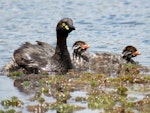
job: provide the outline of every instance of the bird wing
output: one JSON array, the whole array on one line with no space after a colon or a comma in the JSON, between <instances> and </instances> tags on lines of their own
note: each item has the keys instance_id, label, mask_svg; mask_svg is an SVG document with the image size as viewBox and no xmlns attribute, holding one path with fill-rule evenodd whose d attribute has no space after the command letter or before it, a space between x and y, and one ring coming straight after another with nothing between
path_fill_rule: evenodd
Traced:
<instances>
[{"instance_id":1,"label":"bird wing","mask_svg":"<svg viewBox=\"0 0 150 113\"><path fill-rule=\"evenodd\" d=\"M27 42L20 47L19 49L15 50L14 54L14 58L17 64L24 67L28 68L29 67L38 67L45 66L50 58L51 58L54 53L54 51L55 51L53 47L47 43L43 42L37 41L37 44L32 44L28 42Z\"/></svg>"}]
</instances>

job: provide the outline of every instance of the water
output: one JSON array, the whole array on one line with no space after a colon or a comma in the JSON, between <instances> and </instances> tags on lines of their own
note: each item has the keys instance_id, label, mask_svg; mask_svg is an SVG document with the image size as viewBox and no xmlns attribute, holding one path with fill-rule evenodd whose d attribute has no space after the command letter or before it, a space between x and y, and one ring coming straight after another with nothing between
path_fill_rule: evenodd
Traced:
<instances>
[{"instance_id":1,"label":"water","mask_svg":"<svg viewBox=\"0 0 150 113\"><path fill-rule=\"evenodd\" d=\"M71 47L74 42L78 40L82 40L87 42L91 47L89 50L90 52L103 51L118 53L121 53L122 49L127 45L133 45L143 54L134 59L143 65L150 67L150 6L150 0L135 0L137 1L129 0L90 0L92 1L78 0L75 1L71 0L62 0L58 2L57 0L19 0L1 0L0 3L0 65L1 69L6 63L10 61L14 50L18 48L22 44L26 41L29 41L33 43L37 40L47 42L55 46L56 39L55 32L55 28L58 21L64 17L68 17L73 19L76 30L72 32L69 36L68 40L68 47L71 53ZM0 95L5 94L3 91L3 87L0 87ZM1 76L0 79L4 79ZM12 82L10 80L10 85ZM7 96L2 96L1 98ZM20 94L15 95L21 95Z\"/></svg>"},{"instance_id":2,"label":"water","mask_svg":"<svg viewBox=\"0 0 150 113\"><path fill-rule=\"evenodd\" d=\"M67 0L58 1L54 0L20 0L22 1L14 0L4 0L0 2L0 54L1 52L0 61L0 67L4 66L11 58L14 50L20 46L23 42L28 41L33 43L37 40L44 41L49 43L55 46L56 39L55 32L55 28L57 23L60 19L65 17L69 17L73 19L76 30L72 32L69 36L68 41L68 46L70 51L73 43L77 40L82 40L86 42L91 45L90 52L101 51L105 51L117 53L121 53L122 49L127 45L133 45L143 54L136 58L142 65L150 66L150 30L150 0L138 0L134 1L130 0L112 0L110 3L110 0L95 0L89 1L79 0L75 1Z\"/></svg>"}]
</instances>

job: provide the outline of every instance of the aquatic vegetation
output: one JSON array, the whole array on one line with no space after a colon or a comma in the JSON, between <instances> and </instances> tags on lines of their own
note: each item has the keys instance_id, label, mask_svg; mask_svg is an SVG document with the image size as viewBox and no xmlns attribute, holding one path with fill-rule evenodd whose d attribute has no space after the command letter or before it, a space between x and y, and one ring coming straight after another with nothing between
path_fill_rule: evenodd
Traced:
<instances>
[{"instance_id":1,"label":"aquatic vegetation","mask_svg":"<svg viewBox=\"0 0 150 113\"><path fill-rule=\"evenodd\" d=\"M145 76L143 75L145 80L150 81L150 76L148 75L149 76Z\"/></svg>"},{"instance_id":2,"label":"aquatic vegetation","mask_svg":"<svg viewBox=\"0 0 150 113\"><path fill-rule=\"evenodd\" d=\"M145 113L149 113L150 111L149 104L150 106L150 95L147 95L146 97L141 100L140 100L136 102L134 102L134 108L135 106L137 110L142 112Z\"/></svg>"},{"instance_id":3,"label":"aquatic vegetation","mask_svg":"<svg viewBox=\"0 0 150 113\"><path fill-rule=\"evenodd\" d=\"M70 93L68 92L60 92L58 91L54 93L54 99L55 97L57 101L60 102L67 103L67 100L71 98Z\"/></svg>"},{"instance_id":4,"label":"aquatic vegetation","mask_svg":"<svg viewBox=\"0 0 150 113\"><path fill-rule=\"evenodd\" d=\"M115 75L114 70L112 74L103 74L99 69L99 73L85 72L78 72L74 70L69 70L68 74L62 75L57 75L53 76L43 75L42 74L38 75L33 74L29 75L22 75L18 73L14 72L17 76L15 79L14 84L19 90L28 94L34 94L29 99L31 103L27 107L28 111L33 112L46 112L50 110L55 110L62 113L73 112L79 110L85 109L89 109L96 110L94 109L102 110L105 112L118 113L122 112L123 113L134 113L134 111L144 112L150 112L149 104L150 104L149 94L150 90L150 75L140 74L141 67L130 64L120 65L119 70L118 69ZM72 95L72 92L77 92L75 91L86 92L84 96L77 94L76 96ZM54 102L50 102L45 98L52 98ZM82 103L84 102L86 106L79 106L78 103ZM109 72L113 71L111 68L104 68ZM138 94L144 97L139 99ZM32 105L33 100L37 105ZM130 97L130 93L131 94L136 96ZM73 101L70 105L70 100Z\"/></svg>"},{"instance_id":5,"label":"aquatic vegetation","mask_svg":"<svg viewBox=\"0 0 150 113\"><path fill-rule=\"evenodd\" d=\"M42 93L40 92L36 92L33 97L29 98L29 99L31 102L37 100L41 97Z\"/></svg>"},{"instance_id":6,"label":"aquatic vegetation","mask_svg":"<svg viewBox=\"0 0 150 113\"><path fill-rule=\"evenodd\" d=\"M118 87L117 92L118 94L123 96L127 96L127 91L129 90L125 87L123 86L119 86L121 87Z\"/></svg>"},{"instance_id":7,"label":"aquatic vegetation","mask_svg":"<svg viewBox=\"0 0 150 113\"><path fill-rule=\"evenodd\" d=\"M87 97L83 97L77 96L75 99L75 101L80 102L87 101L88 100Z\"/></svg>"},{"instance_id":8,"label":"aquatic vegetation","mask_svg":"<svg viewBox=\"0 0 150 113\"><path fill-rule=\"evenodd\" d=\"M10 106L13 107L22 107L24 103L20 100L19 101L18 97L14 96L12 97L11 98L11 99L2 100L1 102L1 106L2 104L5 108L9 108Z\"/></svg>"},{"instance_id":9,"label":"aquatic vegetation","mask_svg":"<svg viewBox=\"0 0 150 113\"><path fill-rule=\"evenodd\" d=\"M50 103L45 103L44 101L44 103L36 105L31 106L33 105L27 106L28 111L33 112L39 112L37 113L42 112L43 113L49 110L55 110L60 113L71 113L71 112L80 110L85 109L84 107L76 105L66 104L60 102Z\"/></svg>"},{"instance_id":10,"label":"aquatic vegetation","mask_svg":"<svg viewBox=\"0 0 150 113\"><path fill-rule=\"evenodd\" d=\"M46 94L50 93L49 92L49 88L45 87L42 87L41 89L41 93Z\"/></svg>"},{"instance_id":11,"label":"aquatic vegetation","mask_svg":"<svg viewBox=\"0 0 150 113\"><path fill-rule=\"evenodd\" d=\"M43 113L47 111L48 111L48 103L44 103L40 104L40 103L36 105L31 105L27 106L28 111L32 112L36 113L34 112L39 113Z\"/></svg>"},{"instance_id":12,"label":"aquatic vegetation","mask_svg":"<svg viewBox=\"0 0 150 113\"><path fill-rule=\"evenodd\" d=\"M23 82L24 86L29 86L30 84L30 82L29 81L25 81Z\"/></svg>"},{"instance_id":13,"label":"aquatic vegetation","mask_svg":"<svg viewBox=\"0 0 150 113\"><path fill-rule=\"evenodd\" d=\"M57 106L56 110L58 111L56 112L63 113L72 113L70 112L81 110L86 108L80 106L67 104L62 104L58 106Z\"/></svg>"},{"instance_id":14,"label":"aquatic vegetation","mask_svg":"<svg viewBox=\"0 0 150 113\"><path fill-rule=\"evenodd\" d=\"M91 87L95 87L98 86L98 81L94 80L92 81L91 82Z\"/></svg>"},{"instance_id":15,"label":"aquatic vegetation","mask_svg":"<svg viewBox=\"0 0 150 113\"><path fill-rule=\"evenodd\" d=\"M139 65L135 65L130 63L126 63L128 64L120 65L117 71L118 74L121 75L137 75L141 73L146 73L150 71L149 68Z\"/></svg>"},{"instance_id":16,"label":"aquatic vegetation","mask_svg":"<svg viewBox=\"0 0 150 113\"><path fill-rule=\"evenodd\" d=\"M21 113L14 110L15 109L11 109L9 110L5 110L7 111L0 110L0 113Z\"/></svg>"},{"instance_id":17,"label":"aquatic vegetation","mask_svg":"<svg viewBox=\"0 0 150 113\"><path fill-rule=\"evenodd\" d=\"M8 76L14 78L16 78L24 74L22 73L24 72L16 71L12 71L14 72L9 72Z\"/></svg>"},{"instance_id":18,"label":"aquatic vegetation","mask_svg":"<svg viewBox=\"0 0 150 113\"><path fill-rule=\"evenodd\" d=\"M104 108L110 108L114 106L115 105L115 101L113 97L112 96L112 95L105 94L104 92L98 92L100 93L96 92L96 94L94 93L90 94L88 98L88 107L92 109L96 109L97 107L97 109Z\"/></svg>"}]
</instances>

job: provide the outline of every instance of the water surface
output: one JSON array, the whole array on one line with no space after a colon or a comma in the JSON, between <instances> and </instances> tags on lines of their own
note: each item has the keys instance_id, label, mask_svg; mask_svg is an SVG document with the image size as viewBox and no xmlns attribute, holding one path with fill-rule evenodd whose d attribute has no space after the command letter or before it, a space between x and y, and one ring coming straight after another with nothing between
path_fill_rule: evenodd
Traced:
<instances>
[{"instance_id":1,"label":"water surface","mask_svg":"<svg viewBox=\"0 0 150 113\"><path fill-rule=\"evenodd\" d=\"M75 1L71 0L63 0L59 1L55 0L1 0L0 3L0 54L0 68L2 68L6 63L10 61L14 50L26 41L29 41L33 43L37 40L47 42L55 46L56 39L55 32L55 28L58 21L64 17L68 17L73 19L76 30L69 35L68 42L68 47L71 53L71 47L74 42L78 40L82 40L86 42L91 45L90 52L104 51L117 53L121 53L123 48L128 45L132 45L136 47L143 54L135 59L141 64L150 67L150 4L150 0L110 0L90 0L92 1L78 0ZM22 93L18 92L13 86L13 81L4 76L0 76L0 82L2 85L0 85L0 100L5 99L11 96L11 94L19 97ZM25 98L23 94L21 98ZM8 84L4 86L3 84Z\"/></svg>"}]
</instances>

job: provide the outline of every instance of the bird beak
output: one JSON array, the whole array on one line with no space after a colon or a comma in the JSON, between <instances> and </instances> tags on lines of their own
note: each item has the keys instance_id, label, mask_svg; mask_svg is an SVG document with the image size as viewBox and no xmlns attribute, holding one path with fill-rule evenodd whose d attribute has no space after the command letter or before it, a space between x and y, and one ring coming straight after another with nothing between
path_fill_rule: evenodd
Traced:
<instances>
[{"instance_id":1,"label":"bird beak","mask_svg":"<svg viewBox=\"0 0 150 113\"><path fill-rule=\"evenodd\" d=\"M86 49L90 48L90 45L85 44L81 46L82 49Z\"/></svg>"},{"instance_id":2,"label":"bird beak","mask_svg":"<svg viewBox=\"0 0 150 113\"><path fill-rule=\"evenodd\" d=\"M137 51L135 52L133 52L132 55L134 56L141 55L141 53Z\"/></svg>"},{"instance_id":3,"label":"bird beak","mask_svg":"<svg viewBox=\"0 0 150 113\"><path fill-rule=\"evenodd\" d=\"M75 30L75 27L73 25L69 25L69 27L71 30Z\"/></svg>"}]
</instances>

